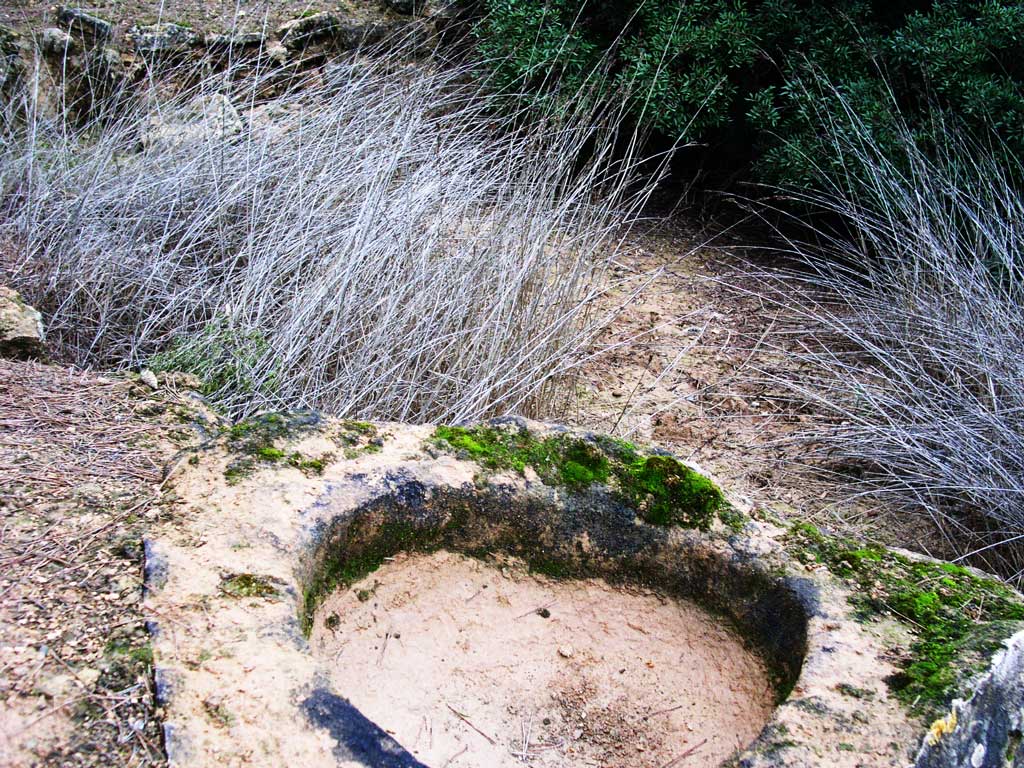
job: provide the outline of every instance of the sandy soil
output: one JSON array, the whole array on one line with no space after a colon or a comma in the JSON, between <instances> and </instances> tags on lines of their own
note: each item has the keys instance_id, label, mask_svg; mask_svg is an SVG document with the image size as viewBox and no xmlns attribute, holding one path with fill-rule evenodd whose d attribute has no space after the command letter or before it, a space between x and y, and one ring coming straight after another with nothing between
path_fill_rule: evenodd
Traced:
<instances>
[{"instance_id":1,"label":"sandy soil","mask_svg":"<svg viewBox=\"0 0 1024 768\"><path fill-rule=\"evenodd\" d=\"M802 467L801 446L788 440L822 416L775 385L767 384L764 372L799 380L799 374L779 351L779 345L800 340L803 323L778 304L785 301L787 278L776 259L756 259L757 251L723 237L713 237L682 221L654 222L634 230L621 249L600 306L606 313L621 307L607 331L598 340L577 384L579 395L566 422L663 447L710 470L723 486L759 507L785 519L810 521L846 533L944 558L956 555L930 520L854 496L854 489L837 475L826 477Z\"/></svg>"},{"instance_id":2,"label":"sandy soil","mask_svg":"<svg viewBox=\"0 0 1024 768\"><path fill-rule=\"evenodd\" d=\"M739 638L694 604L669 600L647 591L611 587L600 580L558 581L531 574L513 560L487 564L461 555L441 553L397 557L360 583L331 595L318 612L312 643L316 653L331 666L333 687L429 766L486 766L490 768L596 766L644 768L668 765L714 766L754 738L771 714L772 696L765 668Z\"/></svg>"}]
</instances>

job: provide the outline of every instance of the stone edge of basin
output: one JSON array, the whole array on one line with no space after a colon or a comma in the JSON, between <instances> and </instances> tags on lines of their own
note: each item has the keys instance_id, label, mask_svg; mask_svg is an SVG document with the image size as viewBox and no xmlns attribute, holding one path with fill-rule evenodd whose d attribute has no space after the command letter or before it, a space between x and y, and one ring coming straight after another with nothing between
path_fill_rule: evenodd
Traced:
<instances>
[{"instance_id":1,"label":"stone edge of basin","mask_svg":"<svg viewBox=\"0 0 1024 768\"><path fill-rule=\"evenodd\" d=\"M569 517L575 502L590 506L597 498L621 515L622 505L608 501L607 487L572 489L552 487L533 474L494 470L481 482L481 466L469 455L435 450L433 428L304 418L295 429L274 431L260 461L241 479L229 473L238 461L233 432L176 475L173 484L180 496L213 503L220 515L196 515L146 542L146 605L156 658L155 679L158 698L166 712L165 741L171 766L226 765L224 754L247 740L261 744L266 757L247 753L253 764L279 764L282 759L308 764L419 768L415 758L345 701L329 691L307 648L300 620L312 567L332 536L369 505L415 490L416 494L496 494ZM753 570L790 594L804 613L806 640L799 673L755 743L728 763L751 768L834 764L825 755L868 751L890 737L898 754L859 755L861 765L908 765L932 768L955 765L1004 766L989 759L1017 746L1024 707L1024 689L1018 674L1024 666L1024 632L1013 637L982 680L955 702L951 715L929 731L886 691L885 634L856 621L848 599L850 588L823 568L809 569L789 556L779 541L784 528L745 516L742 526L715 524L705 531L655 526L638 519L611 521L644 532L642 539L673 553L687 551ZM279 598L272 600L226 600L223 585L226 574L248 573L247 567L267 575ZM224 622L254 660L252 667L219 659L194 662L229 634L209 617L211 605L225 616ZM554 435L592 441L594 434L516 419L511 425L539 439ZM204 675L217 677L220 688L238 691L236 700L206 690ZM281 654L279 674L259 668L260 658ZM863 700L849 702L848 690L868 691ZM214 546L184 546L190 535ZM262 674L266 690L245 685ZM261 723L245 711L268 711ZM743 503L729 498L729 509L744 511ZM991 727L993 710L1008 713ZM859 744L855 719L867 732ZM508 419L492 424L509 429ZM189 600L203 603L198 613Z\"/></svg>"}]
</instances>

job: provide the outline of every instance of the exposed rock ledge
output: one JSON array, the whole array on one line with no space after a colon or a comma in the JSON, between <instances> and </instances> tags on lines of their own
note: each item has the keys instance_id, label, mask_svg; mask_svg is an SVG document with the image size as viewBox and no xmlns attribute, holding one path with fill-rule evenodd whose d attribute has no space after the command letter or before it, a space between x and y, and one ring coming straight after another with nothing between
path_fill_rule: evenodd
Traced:
<instances>
[{"instance_id":1,"label":"exposed rock ledge","mask_svg":"<svg viewBox=\"0 0 1024 768\"><path fill-rule=\"evenodd\" d=\"M990 673L977 683L1002 639L1022 629L1022 598L998 582L966 569L828 537L816 529L754 518L681 461L604 437L512 420L469 429L370 424L292 414L267 416L236 426L180 464L171 483L188 512L147 543L147 609L151 616L159 693L166 705L166 739L171 765L420 766L413 754L334 691L306 639L320 599L364 577L388 557L404 550L507 553L560 578L593 577L636 582L673 597L693 599L733 624L759 652L774 677L778 706L755 742L726 763L741 766L906 766L916 759L921 767L1020 764L1020 636L997 658ZM929 610L945 641L905 620ZM956 718L940 709L957 696ZM903 608L871 613L872 605Z\"/></svg>"}]
</instances>

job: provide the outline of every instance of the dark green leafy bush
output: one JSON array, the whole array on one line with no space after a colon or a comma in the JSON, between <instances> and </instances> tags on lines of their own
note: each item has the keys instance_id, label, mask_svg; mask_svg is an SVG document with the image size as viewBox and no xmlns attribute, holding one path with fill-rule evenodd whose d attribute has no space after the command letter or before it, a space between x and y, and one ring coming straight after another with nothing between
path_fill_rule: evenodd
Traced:
<instances>
[{"instance_id":1,"label":"dark green leafy bush","mask_svg":"<svg viewBox=\"0 0 1024 768\"><path fill-rule=\"evenodd\" d=\"M883 146L896 143L892 112L896 106L925 143L935 129L929 118L934 105L974 132L994 129L1012 150L1024 151L1024 5L1006 0L956 0L944 2L848 1L835 3L738 0L617 0L601 3L578 0L482 0L487 12L475 27L480 47L493 64L498 84L544 101L574 93L598 71L605 97L627 98L633 118L669 138L703 142L711 148L713 161L730 171L752 165L758 178L769 182L811 183L840 162L823 123L841 124L851 106L872 131L871 140Z\"/></svg>"}]
</instances>

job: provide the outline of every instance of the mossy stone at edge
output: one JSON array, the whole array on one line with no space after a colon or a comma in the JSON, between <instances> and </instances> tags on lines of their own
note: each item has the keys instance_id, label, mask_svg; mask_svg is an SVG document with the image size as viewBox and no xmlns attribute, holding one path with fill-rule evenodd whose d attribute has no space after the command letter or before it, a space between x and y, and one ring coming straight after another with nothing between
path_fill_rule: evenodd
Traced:
<instances>
[{"instance_id":1,"label":"mossy stone at edge","mask_svg":"<svg viewBox=\"0 0 1024 768\"><path fill-rule=\"evenodd\" d=\"M716 514L729 509L721 490L713 483L672 456L659 454L645 455L635 446L625 441L607 437L590 439L582 437L558 434L537 438L523 428L482 425L473 427L438 426L431 439L435 446L461 454L492 470L511 470L521 473L530 466L545 484L583 491L595 483L614 481L614 490L622 502L634 508L646 522L657 525L675 525L703 530L709 529ZM726 511L727 525L734 528L738 522L736 514Z\"/></svg>"},{"instance_id":2,"label":"mossy stone at edge","mask_svg":"<svg viewBox=\"0 0 1024 768\"><path fill-rule=\"evenodd\" d=\"M1008 586L995 579L981 576L956 564L913 559L877 545L865 545L845 538L828 536L809 524L796 524L788 532L786 546L800 560L822 563L833 573L856 586L849 600L865 622L886 613L907 627L915 638L896 675L887 682L898 698L919 714L931 716L942 712L965 680L984 670L1004 639L1024 625L1024 599Z\"/></svg>"}]
</instances>

